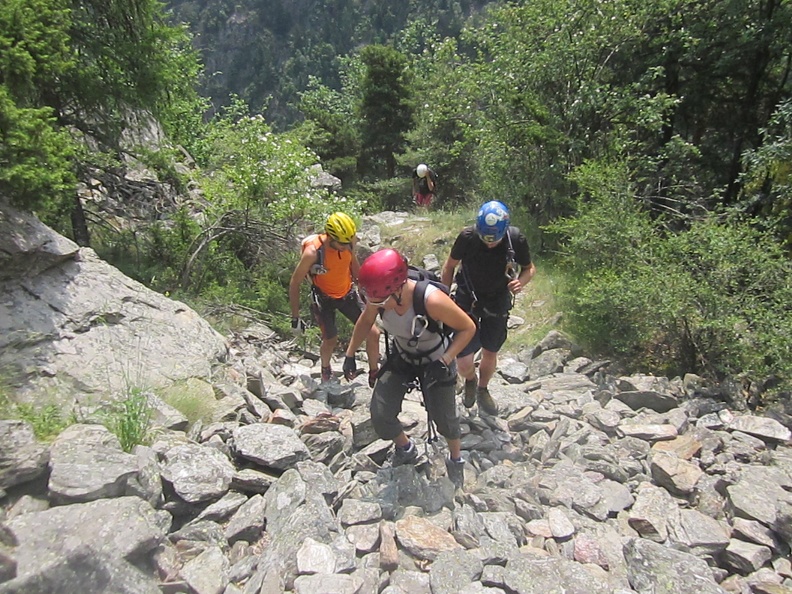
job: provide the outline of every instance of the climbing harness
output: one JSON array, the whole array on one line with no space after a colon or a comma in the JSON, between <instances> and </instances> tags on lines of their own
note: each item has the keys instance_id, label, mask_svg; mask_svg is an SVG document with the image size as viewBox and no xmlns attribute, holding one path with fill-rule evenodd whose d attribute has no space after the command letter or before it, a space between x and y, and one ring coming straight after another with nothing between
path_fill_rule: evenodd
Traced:
<instances>
[{"instance_id":1,"label":"climbing harness","mask_svg":"<svg viewBox=\"0 0 792 594\"><path fill-rule=\"evenodd\" d=\"M418 374L418 377L409 382L406 382L404 385L407 389L406 393L410 393L416 389L420 391L421 395L421 404L427 412L427 438L425 444L425 452L428 458L429 454L428 445L433 444L438 441L438 434L435 422L432 418L430 410L426 403L425 398L426 398L423 387L423 380L421 374Z\"/></svg>"}]
</instances>

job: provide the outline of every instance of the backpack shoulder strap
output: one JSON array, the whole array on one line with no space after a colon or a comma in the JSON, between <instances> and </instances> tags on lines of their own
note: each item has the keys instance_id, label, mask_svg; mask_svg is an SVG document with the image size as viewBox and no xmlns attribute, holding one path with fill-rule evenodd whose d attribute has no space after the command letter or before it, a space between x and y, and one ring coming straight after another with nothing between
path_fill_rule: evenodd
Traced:
<instances>
[{"instance_id":1,"label":"backpack shoulder strap","mask_svg":"<svg viewBox=\"0 0 792 594\"><path fill-rule=\"evenodd\" d=\"M317 260L311 267L311 269L309 273L312 277L317 275L327 273L324 266L325 260L325 251L326 237L320 234L314 234L307 237L302 241L301 248L303 252L308 245L314 245L316 250ZM316 244L318 240L318 247Z\"/></svg>"},{"instance_id":2,"label":"backpack shoulder strap","mask_svg":"<svg viewBox=\"0 0 792 594\"><path fill-rule=\"evenodd\" d=\"M414 290L413 297L413 308L417 316L422 316L427 320L428 324L427 329L431 332L440 334L441 328L440 324L429 315L426 309L425 296L426 298L426 290L431 281L428 279L417 280Z\"/></svg>"},{"instance_id":3,"label":"backpack shoulder strap","mask_svg":"<svg viewBox=\"0 0 792 594\"><path fill-rule=\"evenodd\" d=\"M513 242L512 235L514 227L510 226L509 225L506 235L508 239L507 253L507 257L510 262L514 262L515 260L516 253L513 247Z\"/></svg>"},{"instance_id":4,"label":"backpack shoulder strap","mask_svg":"<svg viewBox=\"0 0 792 594\"><path fill-rule=\"evenodd\" d=\"M507 230L506 236L508 239L507 251L506 274L511 281L519 277L519 272L516 260L516 253L513 247L512 233L513 227L509 226Z\"/></svg>"},{"instance_id":5,"label":"backpack shoulder strap","mask_svg":"<svg viewBox=\"0 0 792 594\"><path fill-rule=\"evenodd\" d=\"M422 315L428 317L425 304L425 295L427 286L430 282L425 279L417 281L416 282L413 295L413 307L417 315Z\"/></svg>"},{"instance_id":6,"label":"backpack shoulder strap","mask_svg":"<svg viewBox=\"0 0 792 594\"><path fill-rule=\"evenodd\" d=\"M325 261L325 242L326 241L322 240L320 245L317 249L317 263L319 267L323 268Z\"/></svg>"}]
</instances>

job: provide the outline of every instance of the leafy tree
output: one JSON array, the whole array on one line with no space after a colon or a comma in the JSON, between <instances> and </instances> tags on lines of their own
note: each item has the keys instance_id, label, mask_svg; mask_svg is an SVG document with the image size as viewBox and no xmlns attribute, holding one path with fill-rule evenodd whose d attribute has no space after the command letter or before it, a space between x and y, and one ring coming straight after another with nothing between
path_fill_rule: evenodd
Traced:
<instances>
[{"instance_id":1,"label":"leafy tree","mask_svg":"<svg viewBox=\"0 0 792 594\"><path fill-rule=\"evenodd\" d=\"M184 28L166 25L162 6L155 0L81 0L73 7L73 25L69 31L70 43L76 57L74 67L68 70L51 100L64 124L71 125L111 146L116 145L120 132L135 115L134 109L150 110L156 118L167 114L173 96L191 90L197 70L194 55L189 49L189 37Z\"/></svg>"},{"instance_id":2,"label":"leafy tree","mask_svg":"<svg viewBox=\"0 0 792 594\"><path fill-rule=\"evenodd\" d=\"M198 66L185 29L165 24L163 8L156 0L80 0L67 5L57 0L10 0L0 6L0 149L3 161L2 190L22 206L50 217L71 208L75 240L86 245L89 240L81 204L74 191L74 179L88 174L90 170L107 162L105 156L96 157L97 149L115 157L121 151L121 131L147 113L166 122L175 132L188 103L192 108L201 104L192 89Z\"/></svg>"},{"instance_id":3,"label":"leafy tree","mask_svg":"<svg viewBox=\"0 0 792 594\"><path fill-rule=\"evenodd\" d=\"M387 177L392 179L396 174L396 154L404 149L406 132L412 127L413 106L409 75L406 57L395 49L386 46L373 45L363 48L359 56L366 68L361 88L361 102L359 106L363 151L366 156L384 163L384 170Z\"/></svg>"},{"instance_id":4,"label":"leafy tree","mask_svg":"<svg viewBox=\"0 0 792 594\"><path fill-rule=\"evenodd\" d=\"M307 121L297 131L298 135L315 151L328 171L348 183L356 179L357 159L361 149L360 130L359 121L354 107L357 102L353 96L354 91L347 86L341 91L336 91L322 84L316 79L312 79L308 89L301 96L300 109Z\"/></svg>"},{"instance_id":5,"label":"leafy tree","mask_svg":"<svg viewBox=\"0 0 792 594\"><path fill-rule=\"evenodd\" d=\"M470 73L472 83L466 87L475 90L479 117L474 126L479 141L478 158L481 168L482 191L489 195L512 197L514 202L525 205L541 223L571 212L569 174L587 159L609 158L629 151L635 137L651 134L660 127L667 99L661 94L646 96L637 94L634 85L621 83L611 67L630 41L642 37L640 10L619 2L600 5L593 11L588 3L541 0L533 3L510 4L491 10L483 26L467 31L462 40L476 52Z\"/></svg>"},{"instance_id":6,"label":"leafy tree","mask_svg":"<svg viewBox=\"0 0 792 594\"><path fill-rule=\"evenodd\" d=\"M430 43L426 51L415 59L412 66L417 100L415 126L406 136L410 147L398 158L404 167L405 176L409 176L412 169L418 162L428 162L439 175L438 203L455 205L472 198L476 193L480 181L478 168L477 149L479 145L476 126L478 118L476 98L480 92L471 70L458 55L457 42L447 39Z\"/></svg>"},{"instance_id":7,"label":"leafy tree","mask_svg":"<svg viewBox=\"0 0 792 594\"><path fill-rule=\"evenodd\" d=\"M6 88L0 86L0 196L11 197L18 205L30 207L52 209L57 207L59 197L73 190L75 180L71 167L74 151L70 137L55 125L55 120L49 108L19 108L10 97Z\"/></svg>"},{"instance_id":8,"label":"leafy tree","mask_svg":"<svg viewBox=\"0 0 792 594\"><path fill-rule=\"evenodd\" d=\"M784 241L788 250L792 248L792 101L785 101L779 107L766 128L761 130L763 141L760 147L744 154L745 170L742 199L742 208L751 215L759 214L768 220L769 224Z\"/></svg>"},{"instance_id":9,"label":"leafy tree","mask_svg":"<svg viewBox=\"0 0 792 594\"><path fill-rule=\"evenodd\" d=\"M185 251L178 277L179 287L196 291L218 282L221 276L225 278L220 284L235 286L251 282L256 273L267 263L282 262L284 255L293 254L294 235L307 227L323 225L327 215L336 210L342 210L353 216L359 212L360 205L313 187L311 181L313 167L319 163L316 155L302 145L290 134L276 134L260 115L249 116L243 102L237 101L210 125L206 141L210 158L201 180L208 203L204 216L207 221L193 235ZM217 267L217 258L223 258L223 266ZM241 301L250 296L237 295Z\"/></svg>"},{"instance_id":10,"label":"leafy tree","mask_svg":"<svg viewBox=\"0 0 792 594\"><path fill-rule=\"evenodd\" d=\"M18 205L36 208L55 203L73 187L74 179L71 162L74 151L70 137L57 126L55 110L46 104L46 93L72 65L67 31L71 22L69 11L55 0L9 0L0 7L0 194L13 199Z\"/></svg>"},{"instance_id":11,"label":"leafy tree","mask_svg":"<svg viewBox=\"0 0 792 594\"><path fill-rule=\"evenodd\" d=\"M647 25L647 44L642 57L651 66L652 62L663 69L663 76L658 78L667 93L679 98L667 121L664 140L675 134L696 145L701 153L701 161L710 177L708 186L725 186L724 201L733 202L738 194L742 152L757 147L760 140L759 129L765 126L779 101L789 94L790 45L785 40L792 30L792 8L787 2L748 0L708 4L679 0L657 4Z\"/></svg>"}]
</instances>

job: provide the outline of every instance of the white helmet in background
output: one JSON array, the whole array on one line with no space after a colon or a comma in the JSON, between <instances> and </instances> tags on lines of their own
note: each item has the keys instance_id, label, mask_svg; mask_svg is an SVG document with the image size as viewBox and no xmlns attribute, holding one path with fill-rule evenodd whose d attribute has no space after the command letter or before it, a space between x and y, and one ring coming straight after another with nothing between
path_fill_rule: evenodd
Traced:
<instances>
[{"instance_id":1,"label":"white helmet in background","mask_svg":"<svg viewBox=\"0 0 792 594\"><path fill-rule=\"evenodd\" d=\"M428 166L422 163L417 166L416 170L418 177L422 178L426 176L428 172Z\"/></svg>"}]
</instances>

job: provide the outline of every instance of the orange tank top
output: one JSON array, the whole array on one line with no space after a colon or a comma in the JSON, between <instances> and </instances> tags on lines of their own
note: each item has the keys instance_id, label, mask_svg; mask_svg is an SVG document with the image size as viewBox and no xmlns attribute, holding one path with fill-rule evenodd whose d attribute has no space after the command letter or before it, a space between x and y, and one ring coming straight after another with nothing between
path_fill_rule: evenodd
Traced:
<instances>
[{"instance_id":1,"label":"orange tank top","mask_svg":"<svg viewBox=\"0 0 792 594\"><path fill-rule=\"evenodd\" d=\"M318 250L324 243L324 263L325 273L312 275L312 283L329 297L338 299L342 298L348 294L352 286L351 264L352 258L351 252L347 250L340 251L330 247L330 242L326 234L320 234L307 237L302 242L303 249L309 245L313 245Z\"/></svg>"}]
</instances>

